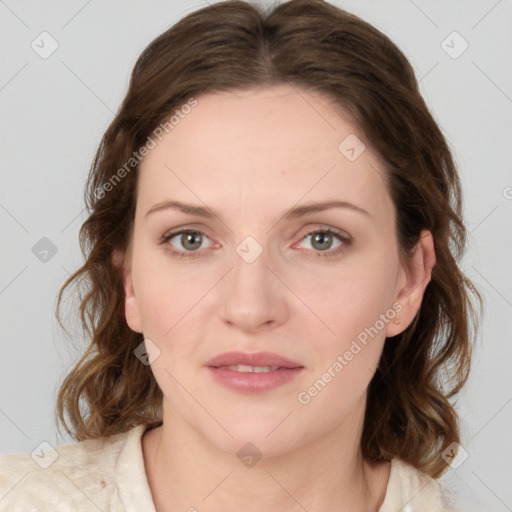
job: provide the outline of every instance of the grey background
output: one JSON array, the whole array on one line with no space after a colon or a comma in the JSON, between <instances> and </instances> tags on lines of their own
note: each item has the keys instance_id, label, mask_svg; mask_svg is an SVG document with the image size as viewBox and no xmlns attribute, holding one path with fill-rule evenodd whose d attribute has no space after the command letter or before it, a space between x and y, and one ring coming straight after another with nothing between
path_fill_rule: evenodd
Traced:
<instances>
[{"instance_id":1,"label":"grey background","mask_svg":"<svg viewBox=\"0 0 512 512\"><path fill-rule=\"evenodd\" d=\"M96 148L126 91L130 72L138 55L149 42L176 21L207 2L165 1L26 1L0 0L0 65L1 172L0 203L1 238L0 303L2 342L0 404L0 453L33 451L43 440L55 446L70 440L57 436L53 416L58 385L85 344L77 329L68 340L54 318L55 296L64 279L82 263L76 234L85 217L82 198L84 182ZM469 249L462 266L484 295L486 312L481 325L470 381L457 400L463 427L463 447L469 458L442 478L446 486L464 497L469 509L512 510L510 478L512 405L510 330L512 326L511 222L512 218L512 58L512 4L510 0L455 1L437 0L369 1L339 0L331 2L364 18L386 33L405 52L416 70L424 96L453 149L464 186ZM45 30L58 42L58 49L45 60L30 45ZM56 254L34 254L46 236L57 249ZM457 31L470 46L455 59L465 43L451 32Z\"/></svg>"}]
</instances>

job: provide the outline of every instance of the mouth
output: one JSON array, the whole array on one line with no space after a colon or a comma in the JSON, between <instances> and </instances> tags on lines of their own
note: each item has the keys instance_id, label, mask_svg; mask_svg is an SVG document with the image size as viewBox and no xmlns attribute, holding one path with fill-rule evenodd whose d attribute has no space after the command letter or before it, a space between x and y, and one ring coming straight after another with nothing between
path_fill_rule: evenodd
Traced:
<instances>
[{"instance_id":1,"label":"mouth","mask_svg":"<svg viewBox=\"0 0 512 512\"><path fill-rule=\"evenodd\" d=\"M304 366L296 362L277 354L266 352L252 353L230 352L214 357L205 365L216 382L229 389L236 392L257 393L269 391L289 382L304 370Z\"/></svg>"},{"instance_id":2,"label":"mouth","mask_svg":"<svg viewBox=\"0 0 512 512\"><path fill-rule=\"evenodd\" d=\"M240 364L238 365L234 365L215 367L219 369L225 369L245 373L254 372L259 373L263 373L277 370L281 367L277 366L256 366L244 365Z\"/></svg>"},{"instance_id":3,"label":"mouth","mask_svg":"<svg viewBox=\"0 0 512 512\"><path fill-rule=\"evenodd\" d=\"M280 368L302 368L303 366L299 363L278 354L270 352L260 352L248 353L231 351L221 354L208 361L205 366L219 368L223 368L227 367L235 371L247 372L251 371L271 371Z\"/></svg>"}]
</instances>

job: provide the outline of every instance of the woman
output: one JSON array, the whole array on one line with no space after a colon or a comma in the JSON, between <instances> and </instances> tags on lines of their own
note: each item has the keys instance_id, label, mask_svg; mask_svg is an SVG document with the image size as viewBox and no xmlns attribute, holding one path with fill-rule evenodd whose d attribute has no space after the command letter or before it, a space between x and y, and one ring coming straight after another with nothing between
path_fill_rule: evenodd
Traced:
<instances>
[{"instance_id":1,"label":"woman","mask_svg":"<svg viewBox=\"0 0 512 512\"><path fill-rule=\"evenodd\" d=\"M465 244L459 178L447 144L422 99L411 66L393 43L371 25L321 0L293 0L264 12L240 0L224 2L193 12L152 42L136 62L126 99L102 140L91 169L86 199L90 214L80 233L86 262L61 288L59 304L68 285L84 285L80 314L92 343L61 385L57 406L58 420L78 442L39 455L43 462L22 454L2 456L1 504L9 509L65 510L231 510L442 511L450 508L436 480L448 467L457 450L459 434L456 412L449 399L462 388L469 370L475 289L457 266Z\"/></svg>"}]
</instances>

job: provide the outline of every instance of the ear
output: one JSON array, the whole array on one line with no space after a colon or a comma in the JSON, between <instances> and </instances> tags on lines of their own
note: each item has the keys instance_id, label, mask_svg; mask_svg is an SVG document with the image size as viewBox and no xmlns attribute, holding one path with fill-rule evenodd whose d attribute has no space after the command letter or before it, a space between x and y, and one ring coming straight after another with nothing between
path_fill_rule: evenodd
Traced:
<instances>
[{"instance_id":1,"label":"ear","mask_svg":"<svg viewBox=\"0 0 512 512\"><path fill-rule=\"evenodd\" d=\"M112 254L113 263L122 273L123 278L125 317L128 325L134 332L142 333L141 318L136 296L134 291L131 267L131 253L132 249L130 243L125 253L115 249Z\"/></svg>"},{"instance_id":2,"label":"ear","mask_svg":"<svg viewBox=\"0 0 512 512\"><path fill-rule=\"evenodd\" d=\"M411 324L420 309L425 290L431 279L432 274L432 270L436 262L436 258L433 238L431 232L427 230L423 230L417 243L407 261L403 266L404 283L397 295L395 302L401 305L401 308L398 307L394 308L397 313L394 321L387 323L386 336L391 337L401 333Z\"/></svg>"}]
</instances>

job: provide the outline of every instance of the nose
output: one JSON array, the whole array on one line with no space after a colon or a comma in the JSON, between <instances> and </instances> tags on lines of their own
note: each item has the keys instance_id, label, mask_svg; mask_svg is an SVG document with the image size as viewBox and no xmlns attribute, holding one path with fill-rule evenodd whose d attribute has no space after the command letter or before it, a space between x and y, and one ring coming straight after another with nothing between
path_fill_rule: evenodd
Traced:
<instances>
[{"instance_id":1,"label":"nose","mask_svg":"<svg viewBox=\"0 0 512 512\"><path fill-rule=\"evenodd\" d=\"M233 257L233 267L224 280L220 292L220 313L222 320L230 326L249 333L255 333L268 329L274 328L286 322L289 312L285 285L275 276L276 271L269 264L269 259L265 250L260 253L262 247L253 240L248 244L240 244Z\"/></svg>"}]
</instances>

